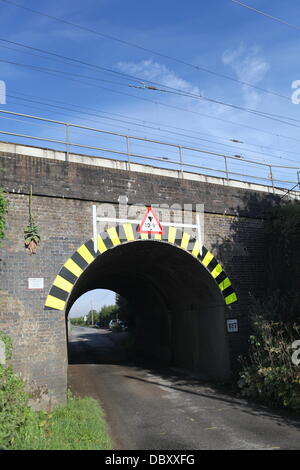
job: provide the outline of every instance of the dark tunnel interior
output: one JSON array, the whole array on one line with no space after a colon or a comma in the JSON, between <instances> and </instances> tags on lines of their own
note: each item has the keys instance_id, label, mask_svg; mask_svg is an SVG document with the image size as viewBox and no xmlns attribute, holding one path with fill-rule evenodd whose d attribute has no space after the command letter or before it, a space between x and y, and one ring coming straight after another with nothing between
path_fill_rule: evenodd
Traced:
<instances>
[{"instance_id":1,"label":"dark tunnel interior","mask_svg":"<svg viewBox=\"0 0 300 470\"><path fill-rule=\"evenodd\" d=\"M136 346L141 355L156 362L160 365L177 367L203 378L218 380L229 379L230 371L229 357L224 314L225 307L223 297L215 281L198 260L184 250L162 241L136 241L117 246L100 255L87 268L79 278L72 291L67 304L66 316L75 301L86 292L99 288L112 290L125 297L133 308L136 331Z\"/></svg>"}]
</instances>

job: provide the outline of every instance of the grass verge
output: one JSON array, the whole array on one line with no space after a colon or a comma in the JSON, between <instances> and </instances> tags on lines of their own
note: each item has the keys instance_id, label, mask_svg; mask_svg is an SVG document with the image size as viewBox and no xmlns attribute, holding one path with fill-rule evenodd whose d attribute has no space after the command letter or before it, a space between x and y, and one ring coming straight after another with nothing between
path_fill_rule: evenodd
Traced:
<instances>
[{"instance_id":1,"label":"grass verge","mask_svg":"<svg viewBox=\"0 0 300 470\"><path fill-rule=\"evenodd\" d=\"M51 411L34 411L29 406L29 395L25 389L25 384L19 375L15 374L12 367L0 364L0 450L112 450L112 444L107 431L103 412L101 407L97 401L89 397L80 399L72 397L69 392L66 406L57 406ZM11 360L12 348L11 339L0 330L0 342L5 346L5 361Z\"/></svg>"},{"instance_id":2,"label":"grass verge","mask_svg":"<svg viewBox=\"0 0 300 470\"><path fill-rule=\"evenodd\" d=\"M91 398L76 399L69 396L67 406L54 408L52 412L47 412L43 411L30 413L24 425L20 429L10 448L14 450L108 450L112 449L112 444L107 432L103 412L97 401Z\"/></svg>"}]
</instances>

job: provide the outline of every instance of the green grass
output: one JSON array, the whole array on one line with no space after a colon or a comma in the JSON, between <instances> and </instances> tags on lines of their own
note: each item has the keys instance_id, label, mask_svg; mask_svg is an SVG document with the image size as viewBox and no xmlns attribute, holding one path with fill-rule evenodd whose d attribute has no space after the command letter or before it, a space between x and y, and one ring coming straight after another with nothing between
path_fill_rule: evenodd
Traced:
<instances>
[{"instance_id":1,"label":"green grass","mask_svg":"<svg viewBox=\"0 0 300 470\"><path fill-rule=\"evenodd\" d=\"M81 399L74 398L68 393L67 406L56 406L52 411L34 411L29 406L29 395L26 391L24 381L14 372L12 367L7 367L0 364L0 450L112 450L112 444L108 434L102 408L96 400L88 397ZM11 358L11 339L0 331L0 339L6 344L6 361Z\"/></svg>"},{"instance_id":2,"label":"green grass","mask_svg":"<svg viewBox=\"0 0 300 470\"><path fill-rule=\"evenodd\" d=\"M75 399L70 396L66 407L57 407L51 412L31 412L24 426L19 430L18 434L10 448L16 450L108 450L112 449L112 444L107 432L102 410L97 401L91 398Z\"/></svg>"}]
</instances>

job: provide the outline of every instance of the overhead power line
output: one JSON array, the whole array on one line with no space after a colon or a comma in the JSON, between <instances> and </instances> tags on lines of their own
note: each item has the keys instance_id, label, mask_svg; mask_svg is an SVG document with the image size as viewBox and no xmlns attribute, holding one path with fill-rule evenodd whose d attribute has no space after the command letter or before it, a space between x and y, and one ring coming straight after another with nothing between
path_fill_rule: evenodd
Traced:
<instances>
[{"instance_id":1,"label":"overhead power line","mask_svg":"<svg viewBox=\"0 0 300 470\"><path fill-rule=\"evenodd\" d=\"M119 123L128 124L131 126L136 126L154 131L157 133L157 131L164 132L180 137L184 137L198 141L206 142L212 144L230 148L236 151L241 150L241 155L245 156L250 153L254 153L256 155L262 155L267 157L270 159L275 159L297 163L298 161L282 156L275 155L271 153L266 153L259 151L227 144L222 142L218 142L210 139L204 139L197 136L193 136L169 130L168 128L163 129L159 127L150 126L143 122L143 124L125 120L102 116L99 111L92 108L80 106L56 100L50 100L51 101L58 104L49 103L49 98L46 102L44 98L27 95L23 93L15 92L24 96L29 96L26 98L8 94L8 98L13 98L27 102L26 107L37 109L43 109L29 104L28 103L34 103L49 107L55 108L56 111L49 110L53 112L69 111L77 113L81 115L90 116ZM85 117L84 120L97 123L100 121ZM119 128L131 130L127 127L117 124ZM255 147L260 147L259 145L249 144ZM189 141L187 145L193 145ZM186 129L177 128L181 131ZM163 134L161 136L170 137ZM106 113L109 114L116 114L114 113ZM252 160L254 157L250 156ZM10 102L14 103L11 99ZM261 161L261 157L260 159L257 161ZM213 135L209 137L214 137Z\"/></svg>"},{"instance_id":2,"label":"overhead power line","mask_svg":"<svg viewBox=\"0 0 300 470\"><path fill-rule=\"evenodd\" d=\"M44 71L43 73L49 74L57 77L62 78L73 81L77 83L82 83L86 85L102 89L115 93L131 97L163 106L168 108L186 112L203 117L215 120L222 122L226 124L230 124L253 130L264 134L279 137L297 142L300 142L300 140L296 138L282 134L278 134L274 133L258 128L237 122L207 114L202 113L189 109L173 105L164 103L160 101L155 101L150 99L139 97L123 92L98 85L81 81L82 80L76 80L69 77L62 77L53 73Z\"/></svg>"},{"instance_id":3,"label":"overhead power line","mask_svg":"<svg viewBox=\"0 0 300 470\"><path fill-rule=\"evenodd\" d=\"M231 103L227 103L223 101L210 98L203 95L187 92L182 91L171 87L167 87L170 89L162 89L152 86L145 85L143 86L132 85L134 88L147 89L166 93L170 93L175 94L181 96L193 98L200 99L216 104L229 107L256 115L262 117L266 118L286 124L295 127L300 127L282 120L278 119L279 118L290 120L297 122L300 122L299 120L289 117L279 115L275 115L275 114L243 107L238 105L235 105Z\"/></svg>"},{"instance_id":4,"label":"overhead power line","mask_svg":"<svg viewBox=\"0 0 300 470\"><path fill-rule=\"evenodd\" d=\"M245 152L255 153L261 155L287 161L295 162L295 161L283 155L288 154L293 154L298 155L298 153L255 144L247 142L243 142L238 139L230 139L212 134L208 134L190 129L175 126L158 124L157 122L142 119L118 113L114 113L89 107L52 99L19 92L12 90L12 93L26 97L36 103L59 108L69 111L73 111L96 117L102 119L110 120L115 122L148 129L155 131L166 132L178 136L228 147ZM261 150L253 150L235 145L229 145L228 142L232 142L247 145L258 148ZM282 152L282 156L275 155L271 153L260 152L263 148L270 150ZM9 94L8 97L12 97L23 100L28 99L17 97ZM205 139L198 136L200 135L204 135L211 138L209 139ZM225 142L219 142L210 139L216 138ZM189 134L183 133L178 131L188 132ZM125 127L118 124L119 127L125 128ZM52 103L58 104L59 106L53 105ZM116 117L111 117L109 116L118 116ZM99 122L94 120L93 120L93 122Z\"/></svg>"},{"instance_id":5,"label":"overhead power line","mask_svg":"<svg viewBox=\"0 0 300 470\"><path fill-rule=\"evenodd\" d=\"M136 48L144 51L164 58L181 64L192 68L196 70L217 76L243 85L284 99L290 100L290 98L274 91L259 87L248 82L243 81L214 71L185 61L153 50L128 41L117 38L111 35L106 34L78 24L63 19L52 15L47 14L37 10L21 5L10 0L0 0L1 1L19 8L26 10L30 12L62 23L104 38L115 41L127 46Z\"/></svg>"},{"instance_id":6,"label":"overhead power line","mask_svg":"<svg viewBox=\"0 0 300 470\"><path fill-rule=\"evenodd\" d=\"M173 109L187 112L205 117L211 119L226 123L227 124L232 124L236 126L239 126L253 130L266 134L291 140L298 142L300 142L300 140L293 137L274 133L266 131L260 128L256 128L252 126L246 125L239 122L230 121L227 119L223 119L219 117L209 115L185 108L156 101L127 93L115 90L79 80L76 80L69 76L63 77L60 75L68 72L61 71L59 75L57 72L50 72L49 68L48 71L46 69L42 70L42 67L32 66L25 64L19 64L31 68L36 67L40 71L47 74L60 78L65 78L69 80L73 81L77 83L82 83L86 85L95 87L109 91L115 93L120 94L156 104ZM50 52L39 50L48 54L53 54ZM67 59L76 61L76 59L67 58ZM132 80L136 78L129 75ZM62 56L58 55L58 57L64 57ZM30 46L27 47L31 48Z\"/></svg>"},{"instance_id":7,"label":"overhead power line","mask_svg":"<svg viewBox=\"0 0 300 470\"><path fill-rule=\"evenodd\" d=\"M297 183L282 196L281 195L281 199L282 199L288 194L292 191L293 191L298 185L300 189L300 184L299 182Z\"/></svg>"},{"instance_id":8,"label":"overhead power line","mask_svg":"<svg viewBox=\"0 0 300 470\"><path fill-rule=\"evenodd\" d=\"M300 128L300 126L283 120L285 119L297 121L298 120L288 117L283 116L281 120L275 115L261 111L248 108L244 108L244 107L206 97L198 94L187 92L171 87L166 87L169 89L160 88L150 85L145 85L141 86L133 86L136 88L146 89L148 90L174 94L185 97L206 101L215 104L227 107L258 116L262 118L278 122L293 127ZM113 82L108 80L92 77L70 72L42 67L29 64L26 64L0 59L0 62L6 63L27 68L58 77L66 75L68 79L74 81L73 77L77 77L84 78L106 82L121 86L132 87L130 84ZM147 101L152 101L145 98L134 95L128 94L128 96ZM93 83L83 82L79 80L74 80L88 85L95 86ZM165 106L171 106L164 103L159 103ZM143 80L136 77L134 78L137 80ZM163 84L157 83L159 85L163 87ZM113 92L118 92L115 90L109 90ZM185 111L189 111L186 108Z\"/></svg>"},{"instance_id":9,"label":"overhead power line","mask_svg":"<svg viewBox=\"0 0 300 470\"><path fill-rule=\"evenodd\" d=\"M148 82L144 79L135 77L131 75L119 72L82 61L78 59L71 58L29 46L19 43L2 39L3 41L23 47L35 50L43 53L52 55L55 59L60 61L67 60L72 61L78 64L82 65L96 69L110 73L121 75L124 80L129 78L139 83ZM207 115L200 113L195 113L212 119L216 119L224 122L249 128L261 132L278 137L281 137L293 140L299 142L299 140L291 137L272 133L241 124ZM194 113L196 112L183 108L176 107L155 101L128 94L102 87L99 88L105 89L111 92L125 94L132 97L157 104L184 111ZM185 93L179 90L169 87L168 88L177 92L181 95L185 96L204 99L210 101L226 106L237 107L233 105L219 101L210 99L202 96L190 93ZM288 117L273 114L255 110L247 110L247 112L253 112L261 117L269 116L274 120L276 117L295 121L299 120ZM49 71L49 73L57 77L57 73L62 74L74 75L64 71L56 71L53 73ZM98 78L82 76L82 77L90 79L99 80ZM129 86L126 84L122 83L118 83L118 85ZM146 87L155 91L155 87ZM23 64L23 66L34 67L29 65ZM86 83L84 84L91 85L91 83ZM147 83L156 83L150 81ZM78 82L80 80L72 80ZM46 74L46 69L43 70ZM166 90L159 90L162 91L166 92ZM108 82L116 84L115 82ZM278 118L277 121L281 122ZM81 76L78 73L77 76Z\"/></svg>"},{"instance_id":10,"label":"overhead power line","mask_svg":"<svg viewBox=\"0 0 300 470\"><path fill-rule=\"evenodd\" d=\"M98 69L102 72L105 72L120 76L123 79L131 79L140 85L125 85L128 86L139 89L145 89L163 92L167 91L163 89L158 89L155 85L166 88L173 91L187 94L188 93L183 91L154 81L148 80L142 77L138 77L108 68L104 67L74 58L59 54L46 50L27 45L26 44L8 40L0 37L0 41L16 45L28 49L36 51L55 57L54 61L58 59L60 63L61 59L73 62L82 65L93 68L93 70ZM221 105L238 108L238 106L226 103L219 100L215 100L195 93L189 93L190 97L200 98L204 100L214 102ZM256 113L258 111L240 107L239 109L241 109ZM275 117L280 117L291 120L295 120L292 118L273 115ZM68 74L68 72L62 71L55 71L55 72ZM15 65L29 66L31 65L21 64L15 63ZM272 116L270 113L262 112L265 115ZM44 57L39 55L33 54L33 56ZM73 73L69 75L81 76ZM151 85L146 85L146 83L153 84ZM93 78L84 76L84 78ZM36 66L30 66L33 67L38 67Z\"/></svg>"},{"instance_id":11,"label":"overhead power line","mask_svg":"<svg viewBox=\"0 0 300 470\"><path fill-rule=\"evenodd\" d=\"M178 94L179 93L183 96L187 96L205 100L216 104L233 108L258 115L262 117L276 118L277 119L273 119L286 124L290 124L278 119L279 118L297 121L296 119L284 116L277 115L247 108L206 97L205 96L180 90L173 87L167 86L157 82L148 80L142 77L138 77L111 69L106 67L102 67L98 65L90 63L66 56L30 46L20 43L0 38L1 41L37 51L48 55L53 56L57 59L62 59L81 64L102 71L114 74L126 79L130 79L138 83L140 85L131 85L118 83L118 85L124 86L128 86L139 89L145 89L155 91L166 92ZM67 74L80 77L98 80L105 82L114 83L103 79L97 79L92 77L88 77L73 73L72 74L65 71L47 70L52 73L56 73ZM14 62L14 64L26 67L33 67L38 68L35 66L25 64L21 64ZM167 88L168 90L156 88L157 86ZM153 84L151 85L146 85L146 83ZM47 69L44 68L45 72Z\"/></svg>"},{"instance_id":12,"label":"overhead power line","mask_svg":"<svg viewBox=\"0 0 300 470\"><path fill-rule=\"evenodd\" d=\"M128 78L140 84L139 86L134 85L135 88L146 88L150 90L154 90L163 92L167 91L162 89L158 90L157 87L151 86L146 86L145 82L160 86L164 86L173 92L178 92L183 96L187 96L205 100L221 105L230 107L251 113L259 116L268 118L278 122L293 126L298 127L290 123L283 121L279 118L297 121L297 120L289 117L276 115L260 111L244 108L217 100L214 100L203 96L185 92L171 87L166 86L156 82L150 81L141 77L137 77L107 68L103 67L73 58L42 49L16 42L0 38L0 41L16 45L52 56L58 59L62 59L77 63L103 71L110 73L116 74L121 77ZM32 68L40 69L42 72L57 76L57 73L76 76L81 76L78 74L71 74L65 71L58 71L30 65L26 64L21 64L14 62L15 65ZM149 101L153 101L134 95L127 94L127 96L132 96L138 99ZM105 89L117 93L122 93L109 89ZM182 110L189 111L183 108L178 108ZM88 79L93 77L84 77ZM71 77L70 80L74 81ZM90 85L90 83L84 83ZM120 83L118 85L124 85ZM165 106L169 105L163 104Z\"/></svg>"},{"instance_id":13,"label":"overhead power line","mask_svg":"<svg viewBox=\"0 0 300 470\"><path fill-rule=\"evenodd\" d=\"M233 161L233 167L240 157L235 155L230 155L214 151L209 151L206 149L196 147L192 148L182 146L187 150L199 152L209 156L226 157L230 157ZM300 166L295 167L272 164L272 167L277 170L280 171L280 175L276 175L278 181L285 182L289 182L294 184L294 181L286 181L286 177L282 171L296 169ZM71 125L75 128L91 130L98 130L102 132L106 132L110 134L114 134L120 136L128 137L140 141L145 139L139 136L134 135L128 136L128 134L115 134L114 132L104 131L99 129L93 128L86 128L85 126L76 124L75 123L71 124L68 121L68 125ZM51 122L57 124L62 124L66 125L67 123L60 121L47 119L36 116L31 116L27 114L23 114L6 111L3 112L7 113L11 115L16 115L28 118ZM31 136L20 134L14 134L3 131L4 134L17 135L38 140L45 140L43 137ZM151 143L160 144L164 143L170 145L174 147L178 147L178 144L164 142L155 140L147 139ZM254 164L259 165L259 168L262 168L265 164L257 161L245 160L244 159L244 163L249 164ZM97 147L87 146L82 145L82 147L93 149L97 149ZM187 163L187 165L196 167L197 165L193 165L191 161L191 163ZM52 141L64 144L64 141ZM75 144L70 143L70 145L81 146L80 144ZM117 150L115 153L124 153ZM139 154L131 154L134 156L139 156ZM231 173L236 170L231 168ZM169 158L165 158L165 160L170 160ZM263 176L262 179L268 179ZM147 157L151 160L151 156ZM237 175L241 175L240 171ZM214 169L218 172L220 170ZM279 178L285 178L281 180ZM259 178L261 176L256 176ZM46 140L51 141L47 139Z\"/></svg>"},{"instance_id":14,"label":"overhead power line","mask_svg":"<svg viewBox=\"0 0 300 470\"><path fill-rule=\"evenodd\" d=\"M73 72L68 72L65 70L60 70L43 67L30 64L25 64L13 61L6 60L4 59L0 59L0 62L32 69L35 70L43 72L48 72L52 74L60 74L64 75L77 77L81 78L85 78L90 80L99 81L116 85L120 86L124 86L128 87L129 85L127 83L115 82L110 80L102 79L98 77L93 77L76 73L72 71Z\"/></svg>"},{"instance_id":15,"label":"overhead power line","mask_svg":"<svg viewBox=\"0 0 300 470\"><path fill-rule=\"evenodd\" d=\"M42 49L27 45L23 43L12 41L2 38L0 38L0 41L7 43L13 44L21 47L39 52L43 54L49 55L53 57L61 62L62 58L64 62L67 61L73 62L77 65L85 66L90 68L98 70L121 76L125 77L127 79L131 79L140 83L148 82L148 80L136 80L134 76L125 73L101 66L84 61L79 59L73 58L63 55Z\"/></svg>"},{"instance_id":16,"label":"overhead power line","mask_svg":"<svg viewBox=\"0 0 300 470\"><path fill-rule=\"evenodd\" d=\"M238 4L243 7L253 11L268 18L283 24L292 28L300 31L300 26L295 25L286 21L282 19L271 15L263 11L257 9L238 0L229 0L232 2Z\"/></svg>"},{"instance_id":17,"label":"overhead power line","mask_svg":"<svg viewBox=\"0 0 300 470\"><path fill-rule=\"evenodd\" d=\"M73 123L54 120L31 115L13 112L6 110L1 110L2 113L31 119L36 120L44 121L66 126L67 125L76 128L89 130L103 132L112 135L116 135L119 137L124 137L132 139L139 141L144 141L146 138L135 135L122 134L108 131L102 130L98 128L93 128L87 127ZM234 155L230 155L218 152L213 152L209 151L199 148L186 147L182 146L187 150L194 151L209 155L214 155L220 157L227 157L232 159L239 162L240 156ZM168 145L176 148L180 147L177 143L165 142L150 139L146 139L149 143ZM284 166L275 164L271 164L273 168L277 168L282 170L285 169L291 170L292 169L298 169L300 166ZM30 138L41 140L50 140L33 136L23 135L19 134L7 133L11 135L17 135ZM263 163L255 161L245 160L244 163L253 163L261 166L262 167L267 166ZM62 144L66 142L60 141L55 141ZM95 147L83 146L90 149ZM153 158L150 155L149 159ZM71 145L78 145L76 144L70 144ZM7 132L3 131L4 134Z\"/></svg>"}]
</instances>

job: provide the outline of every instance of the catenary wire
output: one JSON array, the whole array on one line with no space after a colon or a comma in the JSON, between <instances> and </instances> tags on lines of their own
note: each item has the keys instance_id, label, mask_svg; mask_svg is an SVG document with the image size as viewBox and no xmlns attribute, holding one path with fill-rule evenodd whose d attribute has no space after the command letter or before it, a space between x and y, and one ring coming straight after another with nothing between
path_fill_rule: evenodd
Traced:
<instances>
[{"instance_id":1,"label":"catenary wire","mask_svg":"<svg viewBox=\"0 0 300 470\"><path fill-rule=\"evenodd\" d=\"M158 101L156 101L146 98L115 90L79 80L76 80L70 77L64 77L64 72L50 72L50 71L40 67L24 64L20 64L11 61L13 65L36 69L41 72L60 78L66 79L87 85L103 89L110 92L120 94L144 101L151 102L155 104L159 104L162 106L187 112L223 122L227 124L231 124L244 127L250 129L263 133L292 140L300 142L298 141L300 140L290 136L286 136L281 134L275 134L255 127L232 121L218 117L205 114L192 110L173 105L168 104ZM295 127L300 127L290 123L283 122L286 124ZM5 62L9 62L9 61L1 60L0 61ZM267 117L262 114L260 117ZM279 121L276 119L272 118L272 120Z\"/></svg>"},{"instance_id":2,"label":"catenary wire","mask_svg":"<svg viewBox=\"0 0 300 470\"><path fill-rule=\"evenodd\" d=\"M214 75L244 85L287 100L290 100L290 98L286 96L279 93L256 86L252 84L211 70L185 61L144 47L137 44L114 37L114 36L103 33L63 19L39 11L11 1L9 0L0 0L1 1L14 6L28 11L48 18L68 25L88 32L100 36L100 37L109 39L131 47L133 47L167 59L184 65L200 71Z\"/></svg>"},{"instance_id":3,"label":"catenary wire","mask_svg":"<svg viewBox=\"0 0 300 470\"><path fill-rule=\"evenodd\" d=\"M300 26L295 25L286 21L282 19L269 14L265 12L255 8L249 5L237 0L230 0L230 1L255 12L268 18L281 23L292 28L300 31Z\"/></svg>"},{"instance_id":4,"label":"catenary wire","mask_svg":"<svg viewBox=\"0 0 300 470\"><path fill-rule=\"evenodd\" d=\"M56 105L43 101L39 101L40 99L43 100L43 98L37 97L30 95L25 95L24 93L20 93L26 96L31 96L31 98L39 98L37 100L19 97L14 95L8 94L8 97L10 97L28 102L31 102L64 110L92 116L113 121L149 129L158 132L156 131L166 132L177 136L190 138L201 141L211 143L217 145L223 146L237 150L242 150L242 154L253 153L263 155L268 157L292 162L296 162L295 160L287 158L280 157L276 155L271 154L249 149L231 145L207 139L203 139L198 137L167 130L168 129L159 129L159 128L129 121L108 117L102 116L96 112L92 112L82 111L85 109L92 111L97 111L92 108L82 107L76 105L55 100L50 100L67 106ZM119 128L128 129L128 127L122 126L118 124ZM71 106L79 108L78 110L68 107ZM89 119L90 122L97 122L99 121Z\"/></svg>"}]
</instances>

